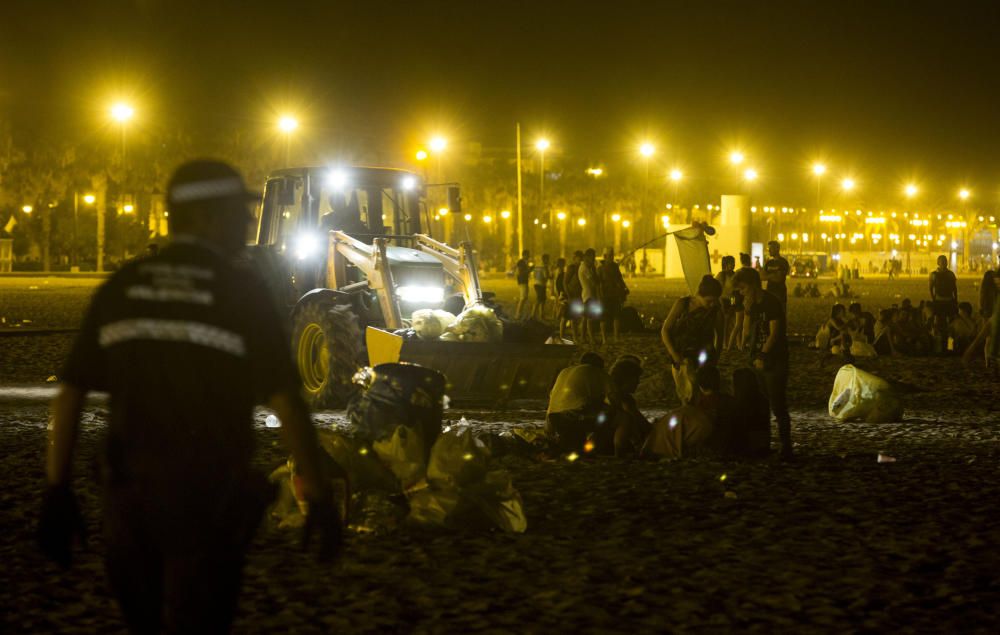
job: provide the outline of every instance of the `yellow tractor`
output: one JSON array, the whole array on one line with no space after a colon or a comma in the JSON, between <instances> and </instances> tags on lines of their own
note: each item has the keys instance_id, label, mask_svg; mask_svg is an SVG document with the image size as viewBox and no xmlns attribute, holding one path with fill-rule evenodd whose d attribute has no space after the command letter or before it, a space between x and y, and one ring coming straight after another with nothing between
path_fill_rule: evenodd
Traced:
<instances>
[{"instance_id":1,"label":"yellow tractor","mask_svg":"<svg viewBox=\"0 0 1000 635\"><path fill-rule=\"evenodd\" d=\"M423 180L414 173L390 168L352 167L348 168L293 168L276 171L267 178L255 236L251 240L253 257L291 318L291 343L308 400L314 408L342 408L356 389L353 379L360 367L399 361L417 363L443 372L448 380L448 394L452 403L495 406L522 399L545 399L557 373L568 364L576 352L573 346L535 343L420 340L393 333L408 328L414 310L439 307L454 313L491 302L481 290L474 249L468 241L454 247L421 232L422 219L430 226ZM458 187L449 187L448 196L453 215L460 213Z\"/></svg>"}]
</instances>

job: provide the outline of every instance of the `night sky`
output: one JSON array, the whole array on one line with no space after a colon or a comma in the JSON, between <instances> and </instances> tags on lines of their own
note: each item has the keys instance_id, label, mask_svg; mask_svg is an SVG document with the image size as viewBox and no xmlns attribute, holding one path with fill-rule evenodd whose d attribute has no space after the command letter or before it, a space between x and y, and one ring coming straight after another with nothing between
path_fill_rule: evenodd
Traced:
<instances>
[{"instance_id":1,"label":"night sky","mask_svg":"<svg viewBox=\"0 0 1000 635\"><path fill-rule=\"evenodd\" d=\"M639 141L647 136L658 144L657 167L682 166L691 176L725 171L724 154L730 146L741 145L764 180L809 186L808 164L819 157L831 166L831 178L852 172L866 191L896 192L903 181L916 177L927 191L943 197L968 183L981 199L996 200L1000 189L1000 119L997 114L1000 2L845 1L673 2L247 2L7 0L0 39L0 112L16 129L83 137L104 118L108 102L120 94L135 100L147 127L181 126L192 134L225 127L268 128L281 110L295 111L314 138L346 145L367 144L402 156L439 129L455 142L478 141L487 149L512 146L513 123L520 120L528 141L542 131L554 141L553 153L609 163L630 160Z\"/></svg>"}]
</instances>

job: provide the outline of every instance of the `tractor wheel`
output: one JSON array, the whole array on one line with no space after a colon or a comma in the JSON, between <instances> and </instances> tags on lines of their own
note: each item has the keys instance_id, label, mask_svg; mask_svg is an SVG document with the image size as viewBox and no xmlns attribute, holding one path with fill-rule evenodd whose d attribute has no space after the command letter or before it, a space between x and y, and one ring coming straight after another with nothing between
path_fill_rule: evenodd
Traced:
<instances>
[{"instance_id":1,"label":"tractor wheel","mask_svg":"<svg viewBox=\"0 0 1000 635\"><path fill-rule=\"evenodd\" d=\"M344 408L358 388L352 381L353 376L364 363L364 354L357 317L347 305L332 305L311 302L298 312L293 322L292 346L307 402L313 408Z\"/></svg>"}]
</instances>

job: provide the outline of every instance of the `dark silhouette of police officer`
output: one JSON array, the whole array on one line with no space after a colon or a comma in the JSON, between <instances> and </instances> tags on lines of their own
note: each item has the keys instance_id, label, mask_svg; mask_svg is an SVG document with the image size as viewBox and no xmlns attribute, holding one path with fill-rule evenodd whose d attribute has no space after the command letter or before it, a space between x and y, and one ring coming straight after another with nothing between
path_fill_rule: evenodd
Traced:
<instances>
[{"instance_id":1,"label":"dark silhouette of police officer","mask_svg":"<svg viewBox=\"0 0 1000 635\"><path fill-rule=\"evenodd\" d=\"M268 404L281 420L284 440L296 461L309 503L307 533L319 532L322 556L332 556L340 542L341 523L324 470L325 461L303 399L283 322L259 277L232 264L243 245L251 217L247 204L254 198L235 169L221 162L202 160L180 165L167 187L171 241L159 252L128 264L97 290L63 372L61 388L53 403L47 462L47 487L38 536L44 552L64 567L70 565L74 542L82 536L83 522L71 486L71 464L82 406L89 390L111 393L103 488L107 572L129 628L135 632L227 632L235 614L244 555L273 492L264 475L250 468L254 444L253 409L256 404Z\"/></svg>"}]
</instances>

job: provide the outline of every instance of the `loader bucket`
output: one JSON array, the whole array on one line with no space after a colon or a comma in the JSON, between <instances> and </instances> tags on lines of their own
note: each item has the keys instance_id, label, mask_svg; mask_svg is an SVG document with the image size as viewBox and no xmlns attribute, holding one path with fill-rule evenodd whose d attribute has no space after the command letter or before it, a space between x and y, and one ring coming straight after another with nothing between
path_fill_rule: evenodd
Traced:
<instances>
[{"instance_id":1,"label":"loader bucket","mask_svg":"<svg viewBox=\"0 0 1000 635\"><path fill-rule=\"evenodd\" d=\"M367 327L366 338L370 365L397 362L416 363L445 373L447 384L447 394L452 404L468 406L501 406L515 400L547 400L551 388L559 372L570 364L578 349L572 345L501 343L471 343L407 339L381 329Z\"/></svg>"}]
</instances>

